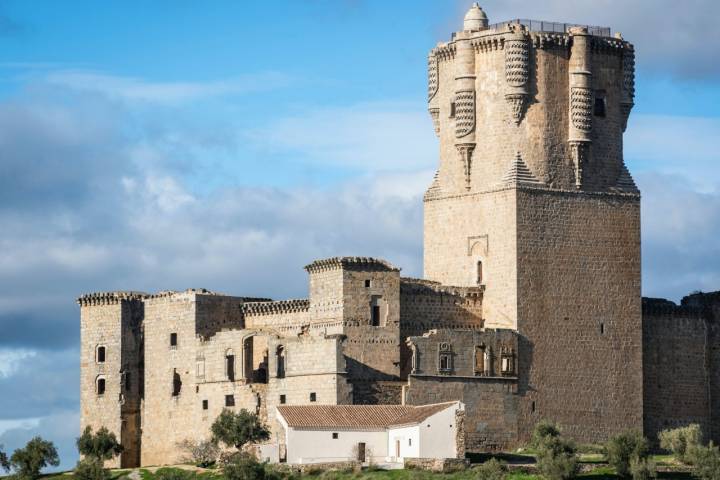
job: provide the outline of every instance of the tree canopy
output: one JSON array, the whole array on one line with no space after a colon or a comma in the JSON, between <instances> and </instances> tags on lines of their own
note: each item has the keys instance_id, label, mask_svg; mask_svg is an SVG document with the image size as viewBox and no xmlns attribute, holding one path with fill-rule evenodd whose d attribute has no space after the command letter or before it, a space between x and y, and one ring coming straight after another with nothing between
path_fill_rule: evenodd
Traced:
<instances>
[{"instance_id":1,"label":"tree canopy","mask_svg":"<svg viewBox=\"0 0 720 480\"><path fill-rule=\"evenodd\" d=\"M243 409L236 413L232 411L225 409L217 418L211 427L212 434L215 441L219 441L229 446L234 446L239 450L247 443L265 440L269 438L269 431L255 414Z\"/></svg>"}]
</instances>

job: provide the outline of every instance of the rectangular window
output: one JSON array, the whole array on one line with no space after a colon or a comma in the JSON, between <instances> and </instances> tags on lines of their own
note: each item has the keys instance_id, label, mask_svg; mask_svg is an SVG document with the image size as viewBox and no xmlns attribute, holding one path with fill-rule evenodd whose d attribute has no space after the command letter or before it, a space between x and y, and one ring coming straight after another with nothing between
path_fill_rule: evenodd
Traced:
<instances>
[{"instance_id":1,"label":"rectangular window","mask_svg":"<svg viewBox=\"0 0 720 480\"><path fill-rule=\"evenodd\" d=\"M332 433L332 437L333 439L337 439L339 438L339 434L337 432L333 432L335 433Z\"/></svg>"},{"instance_id":2,"label":"rectangular window","mask_svg":"<svg viewBox=\"0 0 720 480\"><path fill-rule=\"evenodd\" d=\"M510 374L514 372L513 358L509 356L504 356L501 360L501 370L503 374Z\"/></svg>"},{"instance_id":3,"label":"rectangular window","mask_svg":"<svg viewBox=\"0 0 720 480\"><path fill-rule=\"evenodd\" d=\"M171 333L170 336L170 347L177 347L177 333Z\"/></svg>"},{"instance_id":4,"label":"rectangular window","mask_svg":"<svg viewBox=\"0 0 720 480\"><path fill-rule=\"evenodd\" d=\"M226 395L225 398L225 406L228 407L234 407L235 405L234 395Z\"/></svg>"},{"instance_id":5,"label":"rectangular window","mask_svg":"<svg viewBox=\"0 0 720 480\"><path fill-rule=\"evenodd\" d=\"M104 346L101 346L97 347L97 360L96 358L97 363L103 363L105 362L106 354L106 347Z\"/></svg>"},{"instance_id":6,"label":"rectangular window","mask_svg":"<svg viewBox=\"0 0 720 480\"><path fill-rule=\"evenodd\" d=\"M365 288L367 288L371 287L371 280L367 279L369 280L365 280L364 284L365 286Z\"/></svg>"},{"instance_id":7,"label":"rectangular window","mask_svg":"<svg viewBox=\"0 0 720 480\"><path fill-rule=\"evenodd\" d=\"M606 117L606 106L605 91L599 91L595 93L594 108L594 115L600 117Z\"/></svg>"},{"instance_id":8,"label":"rectangular window","mask_svg":"<svg viewBox=\"0 0 720 480\"><path fill-rule=\"evenodd\" d=\"M235 381L235 356L233 355L227 355L226 357L226 361L227 379L231 381Z\"/></svg>"},{"instance_id":9,"label":"rectangular window","mask_svg":"<svg viewBox=\"0 0 720 480\"><path fill-rule=\"evenodd\" d=\"M105 378L102 378L102 377L97 379L97 395L103 395L105 392L106 387L106 383Z\"/></svg>"},{"instance_id":10,"label":"rectangular window","mask_svg":"<svg viewBox=\"0 0 720 480\"><path fill-rule=\"evenodd\" d=\"M208 410L208 400L203 400L202 403L202 409L204 410Z\"/></svg>"},{"instance_id":11,"label":"rectangular window","mask_svg":"<svg viewBox=\"0 0 720 480\"><path fill-rule=\"evenodd\" d=\"M374 305L372 306L371 319L371 325L376 327L380 325L380 306L378 305Z\"/></svg>"},{"instance_id":12,"label":"rectangular window","mask_svg":"<svg viewBox=\"0 0 720 480\"><path fill-rule=\"evenodd\" d=\"M131 379L130 372L125 372L124 375L125 376L124 380L125 386L125 390L129 392L131 389Z\"/></svg>"},{"instance_id":13,"label":"rectangular window","mask_svg":"<svg viewBox=\"0 0 720 480\"><path fill-rule=\"evenodd\" d=\"M311 392L310 395L310 402L316 402L316 394L315 392Z\"/></svg>"},{"instance_id":14,"label":"rectangular window","mask_svg":"<svg viewBox=\"0 0 720 480\"><path fill-rule=\"evenodd\" d=\"M285 404L286 402L286 395L282 394L284 395L280 395L280 404Z\"/></svg>"},{"instance_id":15,"label":"rectangular window","mask_svg":"<svg viewBox=\"0 0 720 480\"><path fill-rule=\"evenodd\" d=\"M449 117L451 118L455 118L456 114L456 103L454 102L453 101L450 105L450 113Z\"/></svg>"},{"instance_id":16,"label":"rectangular window","mask_svg":"<svg viewBox=\"0 0 720 480\"><path fill-rule=\"evenodd\" d=\"M410 437L408 440L408 446L412 446L412 440Z\"/></svg>"}]
</instances>

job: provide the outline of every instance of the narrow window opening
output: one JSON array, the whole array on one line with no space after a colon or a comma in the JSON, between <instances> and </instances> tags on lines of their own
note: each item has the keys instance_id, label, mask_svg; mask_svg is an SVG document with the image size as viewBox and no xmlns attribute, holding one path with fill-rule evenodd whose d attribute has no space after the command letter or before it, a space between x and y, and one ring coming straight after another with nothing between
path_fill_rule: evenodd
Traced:
<instances>
[{"instance_id":1,"label":"narrow window opening","mask_svg":"<svg viewBox=\"0 0 720 480\"><path fill-rule=\"evenodd\" d=\"M229 381L235 381L235 356L230 350L226 355L226 376Z\"/></svg>"},{"instance_id":2,"label":"narrow window opening","mask_svg":"<svg viewBox=\"0 0 720 480\"><path fill-rule=\"evenodd\" d=\"M203 400L202 403L202 409L204 410L208 410L208 400Z\"/></svg>"},{"instance_id":3,"label":"narrow window opening","mask_svg":"<svg viewBox=\"0 0 720 480\"><path fill-rule=\"evenodd\" d=\"M278 378L285 378L285 348L281 345L277 347L277 377Z\"/></svg>"},{"instance_id":4,"label":"narrow window opening","mask_svg":"<svg viewBox=\"0 0 720 480\"><path fill-rule=\"evenodd\" d=\"M177 347L177 333L171 333L170 336L170 347Z\"/></svg>"},{"instance_id":5,"label":"narrow window opening","mask_svg":"<svg viewBox=\"0 0 720 480\"><path fill-rule=\"evenodd\" d=\"M482 261L478 261L476 267L476 281L478 285L482 285L483 281L483 265Z\"/></svg>"},{"instance_id":6,"label":"narrow window opening","mask_svg":"<svg viewBox=\"0 0 720 480\"><path fill-rule=\"evenodd\" d=\"M485 350L485 345L475 346L475 375L485 375L485 359L486 355Z\"/></svg>"},{"instance_id":7,"label":"narrow window opening","mask_svg":"<svg viewBox=\"0 0 720 480\"><path fill-rule=\"evenodd\" d=\"M315 392L311 392L310 395L310 402L316 402L316 394Z\"/></svg>"},{"instance_id":8,"label":"narrow window opening","mask_svg":"<svg viewBox=\"0 0 720 480\"><path fill-rule=\"evenodd\" d=\"M376 327L380 325L380 306L378 305L373 305L372 308L371 321L371 325Z\"/></svg>"},{"instance_id":9,"label":"narrow window opening","mask_svg":"<svg viewBox=\"0 0 720 480\"><path fill-rule=\"evenodd\" d=\"M364 283L365 287L366 288L370 288L371 286L371 280L367 279L366 279Z\"/></svg>"},{"instance_id":10,"label":"narrow window opening","mask_svg":"<svg viewBox=\"0 0 720 480\"><path fill-rule=\"evenodd\" d=\"M106 388L106 381L104 377L98 377L96 381L96 391L97 395L104 395Z\"/></svg>"},{"instance_id":11,"label":"narrow window opening","mask_svg":"<svg viewBox=\"0 0 720 480\"><path fill-rule=\"evenodd\" d=\"M606 117L606 104L605 93L601 91L595 93L594 106L594 115L600 117Z\"/></svg>"},{"instance_id":12,"label":"narrow window opening","mask_svg":"<svg viewBox=\"0 0 720 480\"><path fill-rule=\"evenodd\" d=\"M280 404L285 404L286 402L286 395L282 394L281 396L280 394Z\"/></svg>"},{"instance_id":13,"label":"narrow window opening","mask_svg":"<svg viewBox=\"0 0 720 480\"><path fill-rule=\"evenodd\" d=\"M182 384L181 378L179 374L176 369L173 369L173 383L172 396L176 397L180 395Z\"/></svg>"},{"instance_id":14,"label":"narrow window opening","mask_svg":"<svg viewBox=\"0 0 720 480\"><path fill-rule=\"evenodd\" d=\"M235 402L234 395L225 395L225 406L228 407L233 407L235 406Z\"/></svg>"},{"instance_id":15,"label":"narrow window opening","mask_svg":"<svg viewBox=\"0 0 720 480\"><path fill-rule=\"evenodd\" d=\"M332 433L332 437L333 439L337 439L339 438L339 434L337 432L333 432L335 433Z\"/></svg>"},{"instance_id":16,"label":"narrow window opening","mask_svg":"<svg viewBox=\"0 0 720 480\"><path fill-rule=\"evenodd\" d=\"M410 437L408 440L408 446L412 446L412 440Z\"/></svg>"},{"instance_id":17,"label":"narrow window opening","mask_svg":"<svg viewBox=\"0 0 720 480\"><path fill-rule=\"evenodd\" d=\"M603 334L605 333L604 324L605 323L600 323L600 333Z\"/></svg>"},{"instance_id":18,"label":"narrow window opening","mask_svg":"<svg viewBox=\"0 0 720 480\"><path fill-rule=\"evenodd\" d=\"M97 349L96 355L96 359L97 363L104 363L106 359L106 347L104 346L98 346Z\"/></svg>"},{"instance_id":19,"label":"narrow window opening","mask_svg":"<svg viewBox=\"0 0 720 480\"><path fill-rule=\"evenodd\" d=\"M199 387L200 386L196 385L196 393L199 393Z\"/></svg>"},{"instance_id":20,"label":"narrow window opening","mask_svg":"<svg viewBox=\"0 0 720 480\"><path fill-rule=\"evenodd\" d=\"M131 389L131 376L130 372L126 371L125 373L124 371L124 382L125 390L129 392Z\"/></svg>"},{"instance_id":21,"label":"narrow window opening","mask_svg":"<svg viewBox=\"0 0 720 480\"><path fill-rule=\"evenodd\" d=\"M456 114L456 104L455 102L451 102L450 107L450 113L449 117L451 118L455 118Z\"/></svg>"},{"instance_id":22,"label":"narrow window opening","mask_svg":"<svg viewBox=\"0 0 720 480\"><path fill-rule=\"evenodd\" d=\"M535 413L536 409L536 405L535 401L532 401L531 406L531 412L534 413Z\"/></svg>"}]
</instances>

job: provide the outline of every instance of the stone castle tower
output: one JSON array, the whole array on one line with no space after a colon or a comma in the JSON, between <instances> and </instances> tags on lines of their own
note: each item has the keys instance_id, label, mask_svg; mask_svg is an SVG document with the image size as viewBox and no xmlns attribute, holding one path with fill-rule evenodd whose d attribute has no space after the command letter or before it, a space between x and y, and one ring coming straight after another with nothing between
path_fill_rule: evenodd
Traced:
<instances>
[{"instance_id":1,"label":"stone castle tower","mask_svg":"<svg viewBox=\"0 0 720 480\"><path fill-rule=\"evenodd\" d=\"M623 136L634 97L634 47L605 28L524 21L513 21L491 26L484 12L475 3L465 17L463 29L431 50L428 58L429 108L440 144L440 167L424 198L424 277L447 285L482 286L484 327L516 329L520 335L519 392L519 431L521 438L537 414L558 421L577 438L600 438L613 431L642 425L642 357L640 267L640 195L623 161Z\"/></svg>"}]
</instances>

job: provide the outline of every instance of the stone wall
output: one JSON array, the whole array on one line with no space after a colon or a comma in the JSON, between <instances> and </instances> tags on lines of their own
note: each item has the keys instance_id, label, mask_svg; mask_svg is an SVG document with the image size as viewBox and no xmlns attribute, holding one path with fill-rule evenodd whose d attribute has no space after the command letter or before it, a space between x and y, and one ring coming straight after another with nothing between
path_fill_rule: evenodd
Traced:
<instances>
[{"instance_id":1,"label":"stone wall","mask_svg":"<svg viewBox=\"0 0 720 480\"><path fill-rule=\"evenodd\" d=\"M661 430L696 423L700 425L707 439L719 441L720 425L720 415L715 414L719 405L717 372L720 368L720 352L717 320L720 309L720 292L709 294L694 294L683 298L681 305L662 299L643 298L643 349L644 391L644 433L653 441L657 441L657 435Z\"/></svg>"},{"instance_id":2,"label":"stone wall","mask_svg":"<svg viewBox=\"0 0 720 480\"><path fill-rule=\"evenodd\" d=\"M590 194L582 192L555 192L518 189L517 227L518 235L518 328L520 339L519 393L522 399L520 410L520 434L522 440L527 440L536 421L541 418L558 422L567 434L582 442L600 442L621 431L642 428L642 335L640 293L640 204L638 196L622 194Z\"/></svg>"},{"instance_id":3,"label":"stone wall","mask_svg":"<svg viewBox=\"0 0 720 480\"><path fill-rule=\"evenodd\" d=\"M517 357L518 349L518 338L515 332L508 330L467 331L451 330L438 330L420 337L410 337L408 341L414 353L414 369L408 379L405 397L406 404L417 405L459 400L465 404L465 414L463 424L465 450L475 452L507 449L517 445L518 435ZM441 369L440 355L450 355L449 370ZM506 358L506 368L503 372L503 358ZM482 360L476 359L478 354Z\"/></svg>"}]
</instances>

